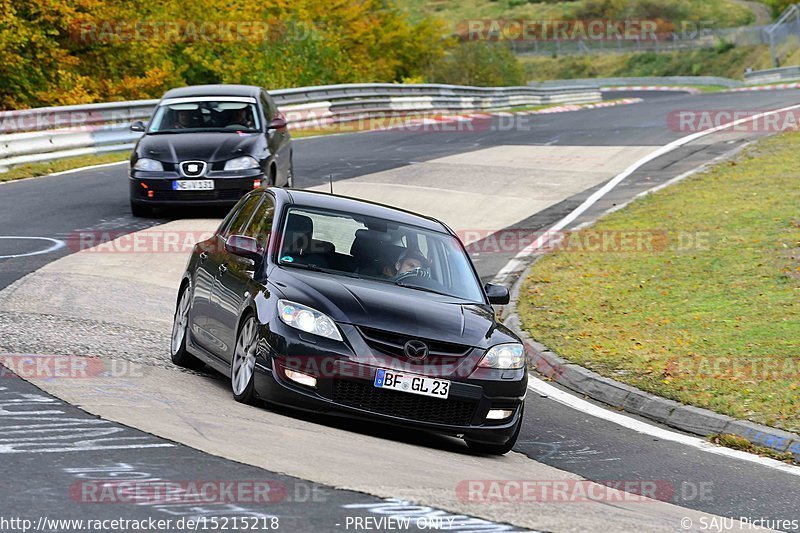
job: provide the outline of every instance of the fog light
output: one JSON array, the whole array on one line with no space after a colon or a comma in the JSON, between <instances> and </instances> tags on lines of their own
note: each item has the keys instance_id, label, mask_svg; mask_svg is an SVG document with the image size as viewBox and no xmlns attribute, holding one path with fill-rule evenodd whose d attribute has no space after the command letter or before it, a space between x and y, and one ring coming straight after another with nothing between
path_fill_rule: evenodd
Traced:
<instances>
[{"instance_id":1,"label":"fog light","mask_svg":"<svg viewBox=\"0 0 800 533\"><path fill-rule=\"evenodd\" d=\"M286 368L285 373L287 378L299 384L310 387L316 388L317 379L315 377L299 372L287 369Z\"/></svg>"},{"instance_id":2,"label":"fog light","mask_svg":"<svg viewBox=\"0 0 800 533\"><path fill-rule=\"evenodd\" d=\"M509 409L490 409L486 417L487 420L502 420L508 418L513 415L513 410Z\"/></svg>"}]
</instances>

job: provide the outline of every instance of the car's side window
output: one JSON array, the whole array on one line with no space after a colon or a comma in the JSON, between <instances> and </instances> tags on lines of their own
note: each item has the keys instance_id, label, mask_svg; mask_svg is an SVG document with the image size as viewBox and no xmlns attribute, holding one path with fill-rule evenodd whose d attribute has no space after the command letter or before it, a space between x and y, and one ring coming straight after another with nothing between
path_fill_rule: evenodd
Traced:
<instances>
[{"instance_id":1,"label":"car's side window","mask_svg":"<svg viewBox=\"0 0 800 533\"><path fill-rule=\"evenodd\" d=\"M252 222L243 235L255 238L258 242L259 248L266 249L270 233L272 229L275 208L273 199L269 194L265 194L263 202L258 207L253 217Z\"/></svg>"},{"instance_id":2,"label":"car's side window","mask_svg":"<svg viewBox=\"0 0 800 533\"><path fill-rule=\"evenodd\" d=\"M230 226L232 221L238 213L245 200L242 197L234 206L223 219L216 231L216 235L223 235L228 227Z\"/></svg>"},{"instance_id":3,"label":"car's side window","mask_svg":"<svg viewBox=\"0 0 800 533\"><path fill-rule=\"evenodd\" d=\"M260 95L261 104L263 108L266 119L267 125L273 119L277 111L276 107L270 98L263 92L261 92Z\"/></svg>"},{"instance_id":4,"label":"car's side window","mask_svg":"<svg viewBox=\"0 0 800 533\"><path fill-rule=\"evenodd\" d=\"M221 237L225 239L232 235L240 235L244 233L258 206L263 197L262 195L254 195L248 199L240 208L238 212L233 216L229 225L220 232Z\"/></svg>"}]
</instances>

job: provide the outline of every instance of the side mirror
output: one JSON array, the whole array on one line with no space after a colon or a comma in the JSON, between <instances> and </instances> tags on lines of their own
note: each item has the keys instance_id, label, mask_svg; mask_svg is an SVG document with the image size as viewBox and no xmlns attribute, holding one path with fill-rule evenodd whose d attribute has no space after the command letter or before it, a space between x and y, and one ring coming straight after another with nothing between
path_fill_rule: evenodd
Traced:
<instances>
[{"instance_id":1,"label":"side mirror","mask_svg":"<svg viewBox=\"0 0 800 533\"><path fill-rule=\"evenodd\" d=\"M272 119L272 120L267 127L267 130L281 130L287 128L287 122L285 118L278 116Z\"/></svg>"},{"instance_id":2,"label":"side mirror","mask_svg":"<svg viewBox=\"0 0 800 533\"><path fill-rule=\"evenodd\" d=\"M228 237L225 243L225 250L233 255L252 260L257 267L263 259L263 251L259 249L257 240L251 237L239 235L233 235Z\"/></svg>"},{"instance_id":3,"label":"side mirror","mask_svg":"<svg viewBox=\"0 0 800 533\"><path fill-rule=\"evenodd\" d=\"M132 132L144 132L145 130L145 124L141 121L135 121L130 125L129 130Z\"/></svg>"},{"instance_id":4,"label":"side mirror","mask_svg":"<svg viewBox=\"0 0 800 533\"><path fill-rule=\"evenodd\" d=\"M490 304L503 305L508 304L510 300L510 294L508 288L504 286L488 283L484 287Z\"/></svg>"}]
</instances>

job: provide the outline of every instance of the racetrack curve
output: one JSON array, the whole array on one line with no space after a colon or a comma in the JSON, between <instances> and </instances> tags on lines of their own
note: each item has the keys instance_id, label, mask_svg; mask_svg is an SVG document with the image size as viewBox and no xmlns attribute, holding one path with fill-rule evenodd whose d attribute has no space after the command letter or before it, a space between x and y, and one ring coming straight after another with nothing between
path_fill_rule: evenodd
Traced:
<instances>
[{"instance_id":1,"label":"racetrack curve","mask_svg":"<svg viewBox=\"0 0 800 533\"><path fill-rule=\"evenodd\" d=\"M38 386L92 412L218 455L336 487L344 486L383 497L398 497L455 510L454 480L525 475L541 480L577 476L596 481L661 481L674 489L669 501L686 508L728 517L796 519L799 476L728 457L714 455L618 426L532 393L527 399L526 420L514 455L499 459L468 456L457 441L280 412L244 412L229 399L217 377L175 372L165 364L164 328L168 326L175 290L173 278L185 262L185 255L75 254L77 231L133 232L168 220L135 220L128 215L125 165L114 166L0 185L0 208L3 236L60 238L67 245L53 253L0 259L0 315L1 350L10 353L98 355L147 365L142 381L120 379L66 383L38 380ZM457 131L388 131L297 140L294 148L298 187L327 188L327 175L333 176L335 192L377 199L441 217L481 251L473 256L482 278L491 279L516 253L485 251L495 232L504 228L542 229L550 226L628 164L688 132L672 131L667 120L677 110L768 110L796 103L800 91L664 96L625 106L516 118L494 117L489 125ZM630 511L569 504L492 509L475 504L458 507L458 512L533 528L585 531L587 524L603 522L633 531L649 523L675 531L681 513L663 512L655 505ZM656 185L732 151L763 132L717 133L646 164L574 223L580 224ZM309 434L335 448L341 441L358 443L358 453L340 449L338 458L304 465L297 457L259 459L221 446L214 436L225 416L260 426L267 423L280 429L270 447L290 447ZM232 463L180 446L80 452L101 462L149 463L161 478L201 479L196 463L214 463L221 473ZM64 469L75 469L74 454L52 452L64 466L54 478L34 460L22 460L6 473L31 485L28 492L48 494L55 515L61 507L79 515L65 491ZM382 480L366 468L363 477L352 470L360 464L378 468L381 453L391 453L391 465L420 462L428 472L414 471L395 480ZM191 231L212 229L215 223L190 212L166 226ZM31 240L0 241L0 256L28 254L37 249ZM3 394L42 394L23 382L11 378ZM330 505L307 505L286 512L308 514L308 526ZM332 491L338 509L364 496L354 492ZM432 469L450 470L453 462L462 469L440 486ZM218 399L208 410L189 408L200 396ZM156 403L131 389L164 395ZM22 501L11 497L11 486L1 485L7 502ZM170 457L176 447L187 452L184 457Z\"/></svg>"}]
</instances>

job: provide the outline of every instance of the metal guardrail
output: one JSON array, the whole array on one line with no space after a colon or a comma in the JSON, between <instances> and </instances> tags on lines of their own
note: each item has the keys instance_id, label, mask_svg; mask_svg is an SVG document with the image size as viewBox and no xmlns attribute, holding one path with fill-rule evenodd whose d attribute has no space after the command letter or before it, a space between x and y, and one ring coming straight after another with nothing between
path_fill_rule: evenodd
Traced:
<instances>
[{"instance_id":1,"label":"metal guardrail","mask_svg":"<svg viewBox=\"0 0 800 533\"><path fill-rule=\"evenodd\" d=\"M581 83L567 86L490 88L448 85L422 84L411 85L395 84L347 84L277 90L270 92L293 127L315 127L372 117L413 115L423 113L481 111L517 106L544 105L554 103L588 103L601 101L601 93L595 84ZM0 112L0 172L14 165L106 152L131 149L142 133L129 132L130 123L137 120L148 120L159 100L134 101L40 108Z\"/></svg>"},{"instance_id":2,"label":"metal guardrail","mask_svg":"<svg viewBox=\"0 0 800 533\"><path fill-rule=\"evenodd\" d=\"M779 68L769 69L758 71L753 71L745 74L745 83L749 85L773 83L775 82L800 80L800 66L790 66Z\"/></svg>"},{"instance_id":3,"label":"metal guardrail","mask_svg":"<svg viewBox=\"0 0 800 533\"><path fill-rule=\"evenodd\" d=\"M624 77L602 78L582 78L567 80L557 80L537 82L530 82L529 86L545 88L555 86L566 87L572 85L583 85L590 83L602 87L625 86L638 86L653 85L657 86L670 85L713 85L731 88L737 88L743 86L743 81L728 78L712 76L665 76L661 77Z\"/></svg>"},{"instance_id":4,"label":"metal guardrail","mask_svg":"<svg viewBox=\"0 0 800 533\"><path fill-rule=\"evenodd\" d=\"M541 81L530 81L529 86L539 88L580 86L588 84L594 84L602 88L620 86L668 86L672 85L687 86L706 85L726 87L730 89L735 89L751 85L766 84L784 81L795 81L800 80L800 65L786 67L753 71L744 74L744 81L728 78L712 76L675 76L651 77L583 78Z\"/></svg>"},{"instance_id":5,"label":"metal guardrail","mask_svg":"<svg viewBox=\"0 0 800 533\"><path fill-rule=\"evenodd\" d=\"M790 39L794 39L794 47L796 47L797 38L800 37L800 4L791 4L785 8L783 12L774 23L764 29L763 35L770 48L771 63L775 67L779 67L779 55L778 46L782 43L786 43Z\"/></svg>"}]
</instances>

